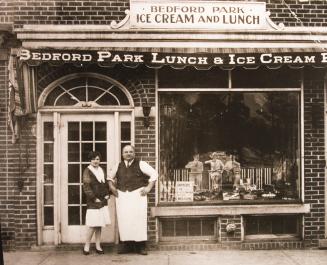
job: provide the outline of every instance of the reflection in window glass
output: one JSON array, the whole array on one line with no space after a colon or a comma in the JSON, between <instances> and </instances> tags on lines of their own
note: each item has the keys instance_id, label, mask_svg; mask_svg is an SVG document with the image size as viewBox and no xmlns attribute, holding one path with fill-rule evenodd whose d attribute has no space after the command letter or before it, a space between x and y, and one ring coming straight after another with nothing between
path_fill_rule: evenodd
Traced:
<instances>
[{"instance_id":1,"label":"reflection in window glass","mask_svg":"<svg viewBox=\"0 0 327 265\"><path fill-rule=\"evenodd\" d=\"M300 183L299 146L299 92L264 92L254 93L250 92L216 93L186 93L163 93L159 95L160 109L160 196L161 202L170 201L209 201L248 200L264 201L277 199L286 201L298 199Z\"/></svg>"},{"instance_id":2,"label":"reflection in window glass","mask_svg":"<svg viewBox=\"0 0 327 265\"><path fill-rule=\"evenodd\" d=\"M80 105L86 102L97 105L129 105L129 99L121 88L115 84L113 84L110 80L102 79L90 76L78 76L64 82L56 87L50 92L45 101L45 106L69 106Z\"/></svg>"},{"instance_id":3,"label":"reflection in window glass","mask_svg":"<svg viewBox=\"0 0 327 265\"><path fill-rule=\"evenodd\" d=\"M44 225L46 226L50 226L54 225L54 208L52 207L44 207Z\"/></svg>"},{"instance_id":4,"label":"reflection in window glass","mask_svg":"<svg viewBox=\"0 0 327 265\"><path fill-rule=\"evenodd\" d=\"M43 179L44 183L53 183L53 164L45 164L44 166L44 170Z\"/></svg>"},{"instance_id":5,"label":"reflection in window glass","mask_svg":"<svg viewBox=\"0 0 327 265\"><path fill-rule=\"evenodd\" d=\"M269 69L263 66L257 69L253 70L245 69L241 67L236 68L232 72L232 87L235 88L301 88L301 69L292 69L286 66L278 69Z\"/></svg>"},{"instance_id":6,"label":"reflection in window glass","mask_svg":"<svg viewBox=\"0 0 327 265\"><path fill-rule=\"evenodd\" d=\"M159 70L159 88L221 88L228 88L228 71L223 70L215 67L209 70L203 70L199 71L193 67L187 67L184 69L179 69L177 70L170 67L164 67Z\"/></svg>"},{"instance_id":7,"label":"reflection in window glass","mask_svg":"<svg viewBox=\"0 0 327 265\"><path fill-rule=\"evenodd\" d=\"M79 139L79 122L69 122L68 125L68 140L71 141L78 141Z\"/></svg>"},{"instance_id":8,"label":"reflection in window glass","mask_svg":"<svg viewBox=\"0 0 327 265\"><path fill-rule=\"evenodd\" d=\"M124 141L130 141L131 137L131 123L129 122L121 122L121 140Z\"/></svg>"},{"instance_id":9,"label":"reflection in window glass","mask_svg":"<svg viewBox=\"0 0 327 265\"><path fill-rule=\"evenodd\" d=\"M91 152L89 151L93 151L93 143L82 143L82 161L85 162L89 161L88 154Z\"/></svg>"},{"instance_id":10,"label":"reflection in window glass","mask_svg":"<svg viewBox=\"0 0 327 265\"><path fill-rule=\"evenodd\" d=\"M80 160L79 149L80 144L78 143L68 143L68 161L71 162L78 162Z\"/></svg>"},{"instance_id":11,"label":"reflection in window glass","mask_svg":"<svg viewBox=\"0 0 327 265\"><path fill-rule=\"evenodd\" d=\"M80 206L68 206L68 225L80 225Z\"/></svg>"},{"instance_id":12,"label":"reflection in window glass","mask_svg":"<svg viewBox=\"0 0 327 265\"><path fill-rule=\"evenodd\" d=\"M53 122L44 122L44 141L54 141L53 134Z\"/></svg>"},{"instance_id":13,"label":"reflection in window glass","mask_svg":"<svg viewBox=\"0 0 327 265\"><path fill-rule=\"evenodd\" d=\"M79 204L80 202L80 186L78 185L69 185L68 188L68 203L71 204Z\"/></svg>"},{"instance_id":14,"label":"reflection in window glass","mask_svg":"<svg viewBox=\"0 0 327 265\"><path fill-rule=\"evenodd\" d=\"M93 139L93 122L82 122L82 141L92 141Z\"/></svg>"},{"instance_id":15,"label":"reflection in window glass","mask_svg":"<svg viewBox=\"0 0 327 265\"><path fill-rule=\"evenodd\" d=\"M95 122L95 140L98 141L105 141L106 139L106 124L107 126L106 122Z\"/></svg>"},{"instance_id":16,"label":"reflection in window glass","mask_svg":"<svg viewBox=\"0 0 327 265\"><path fill-rule=\"evenodd\" d=\"M80 183L80 173L79 168L80 170L80 165L78 164L69 164L68 167L68 183Z\"/></svg>"},{"instance_id":17,"label":"reflection in window glass","mask_svg":"<svg viewBox=\"0 0 327 265\"><path fill-rule=\"evenodd\" d=\"M54 201L52 200L54 199L53 186L51 185L49 186L44 186L44 204L47 205L53 205Z\"/></svg>"},{"instance_id":18,"label":"reflection in window glass","mask_svg":"<svg viewBox=\"0 0 327 265\"><path fill-rule=\"evenodd\" d=\"M53 143L44 143L44 162L53 162Z\"/></svg>"},{"instance_id":19,"label":"reflection in window glass","mask_svg":"<svg viewBox=\"0 0 327 265\"><path fill-rule=\"evenodd\" d=\"M105 143L95 143L95 151L96 149L99 153L100 151L101 156L101 160L104 161L108 160L107 159L107 151L106 153L107 144Z\"/></svg>"}]
</instances>

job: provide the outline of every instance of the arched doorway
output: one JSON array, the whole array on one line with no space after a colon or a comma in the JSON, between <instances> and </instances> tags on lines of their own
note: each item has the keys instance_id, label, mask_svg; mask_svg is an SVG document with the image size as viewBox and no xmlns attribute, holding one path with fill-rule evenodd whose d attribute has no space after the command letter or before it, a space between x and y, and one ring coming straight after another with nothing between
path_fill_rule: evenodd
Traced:
<instances>
[{"instance_id":1,"label":"arched doorway","mask_svg":"<svg viewBox=\"0 0 327 265\"><path fill-rule=\"evenodd\" d=\"M86 205L82 187L82 172L89 163L87 155L90 150L98 150L102 156L101 166L107 171L120 159L122 145L134 143L133 122L133 112L134 106L132 98L126 88L118 82L106 76L94 73L69 74L53 82L40 94L39 103L38 126L39 130L38 153L38 184L39 189L38 196L39 244L50 243L56 244L67 243L82 243L85 239L85 219ZM112 220L112 224L103 230L102 242L115 242L116 236L114 198L111 198L109 204Z\"/></svg>"}]
</instances>

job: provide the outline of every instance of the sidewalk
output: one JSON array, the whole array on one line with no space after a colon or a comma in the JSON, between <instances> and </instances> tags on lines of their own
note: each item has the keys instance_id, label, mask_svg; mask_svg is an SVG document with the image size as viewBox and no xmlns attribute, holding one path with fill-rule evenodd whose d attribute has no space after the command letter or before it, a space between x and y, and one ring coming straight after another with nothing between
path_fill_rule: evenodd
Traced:
<instances>
[{"instance_id":1,"label":"sidewalk","mask_svg":"<svg viewBox=\"0 0 327 265\"><path fill-rule=\"evenodd\" d=\"M6 252L4 254L5 265L97 265L126 265L203 265L281 265L327 265L327 250L269 250L247 251L227 250L205 251L173 251L169 252L159 251L150 251L148 256L143 256L135 254L118 255L115 253L107 253L104 255L91 254L87 256L82 255L81 251L28 251Z\"/></svg>"}]
</instances>

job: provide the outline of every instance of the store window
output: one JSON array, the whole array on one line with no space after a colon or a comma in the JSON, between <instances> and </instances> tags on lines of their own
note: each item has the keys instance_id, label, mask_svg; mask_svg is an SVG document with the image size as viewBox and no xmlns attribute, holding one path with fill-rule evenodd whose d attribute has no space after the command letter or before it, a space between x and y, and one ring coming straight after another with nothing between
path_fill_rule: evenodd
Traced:
<instances>
[{"instance_id":1,"label":"store window","mask_svg":"<svg viewBox=\"0 0 327 265\"><path fill-rule=\"evenodd\" d=\"M168 202L178 203L233 202L263 202L279 200L285 202L299 199L300 185L300 90L293 89L261 90L257 88L252 91L247 88L243 91L237 90L206 92L196 91L163 91L159 93L160 117L160 172L159 195L161 203ZM300 82L297 75L293 83ZM245 80L243 85L247 87ZM290 85L291 81L285 84Z\"/></svg>"}]
</instances>

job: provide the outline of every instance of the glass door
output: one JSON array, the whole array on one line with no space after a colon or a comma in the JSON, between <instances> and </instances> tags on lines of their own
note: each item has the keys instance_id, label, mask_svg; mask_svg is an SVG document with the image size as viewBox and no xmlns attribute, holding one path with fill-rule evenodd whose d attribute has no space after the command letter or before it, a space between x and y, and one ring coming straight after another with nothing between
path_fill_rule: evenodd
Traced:
<instances>
[{"instance_id":1,"label":"glass door","mask_svg":"<svg viewBox=\"0 0 327 265\"><path fill-rule=\"evenodd\" d=\"M86 202L83 190L82 177L84 169L89 165L88 153L93 150L99 151L102 157L101 162L101 167L106 171L117 159L117 150L116 146L119 145L120 136L115 134L115 126L119 125L115 123L114 114L101 114L91 115L68 115L62 116L61 131L61 149L60 188L61 192L60 197L60 217L61 243L80 243L85 241L85 237L86 229L85 224ZM112 197L109 202L109 206L112 223L102 230L102 242L115 242L115 215L114 198Z\"/></svg>"}]
</instances>

